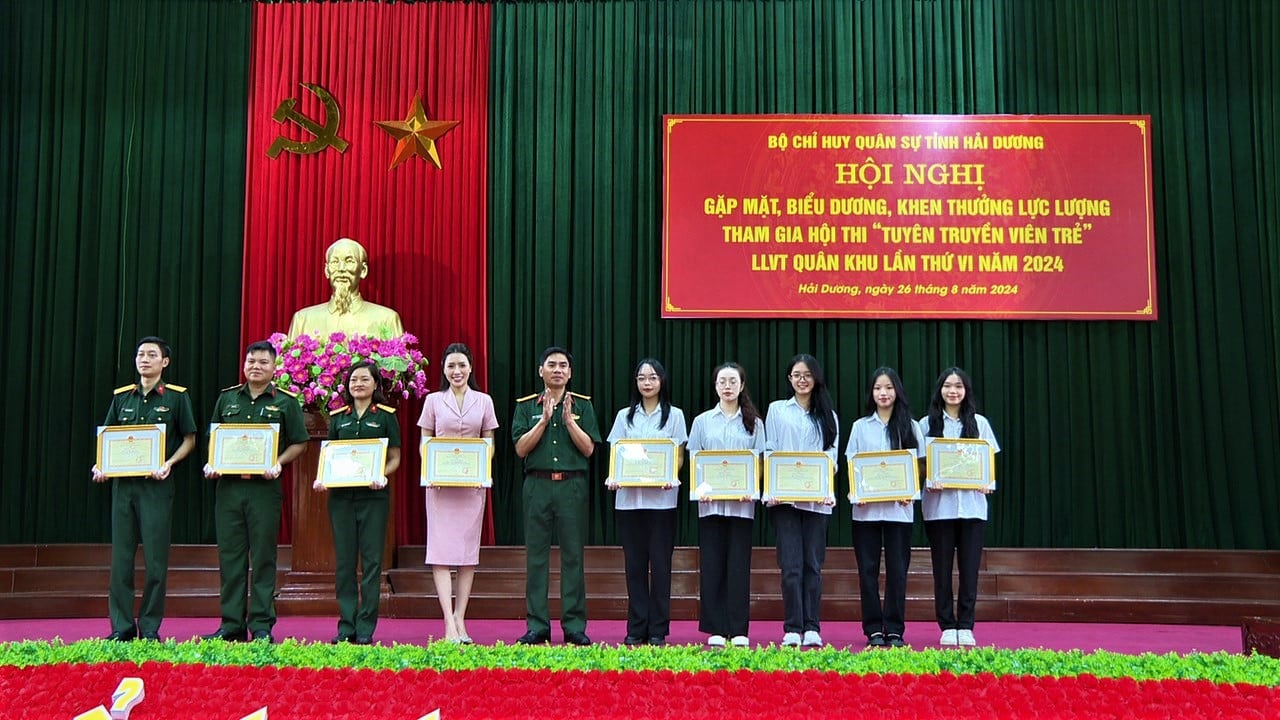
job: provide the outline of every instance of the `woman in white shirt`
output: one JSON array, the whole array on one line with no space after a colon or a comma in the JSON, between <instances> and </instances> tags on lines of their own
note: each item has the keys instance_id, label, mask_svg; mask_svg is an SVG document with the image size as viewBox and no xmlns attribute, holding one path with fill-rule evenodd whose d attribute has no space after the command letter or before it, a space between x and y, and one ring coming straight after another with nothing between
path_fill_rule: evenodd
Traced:
<instances>
[{"instance_id":1,"label":"woman in white shirt","mask_svg":"<svg viewBox=\"0 0 1280 720\"><path fill-rule=\"evenodd\" d=\"M700 631L708 634L707 644L712 647L725 647L727 638L734 647L749 647L748 635L752 538L755 500L747 496L736 500L700 500L698 504L700 564ZM758 454L766 448L764 424L747 390L745 372L740 365L730 362L717 367L714 374L718 405L694 418L689 436L688 447L691 459L702 450L753 450Z\"/></svg>"},{"instance_id":2,"label":"woman in white shirt","mask_svg":"<svg viewBox=\"0 0 1280 720\"><path fill-rule=\"evenodd\" d=\"M671 568L675 537L678 483L657 487L620 487L611 477L605 485L616 492L615 504L618 532L623 551L628 600L627 634L623 642L628 645L664 645L670 627ZM668 438L677 444L677 468L683 459L683 446L688 439L685 418L681 409L670 405L671 392L664 366L657 359L645 358L636 367L629 406L618 411L608 439L611 444L624 439L649 440Z\"/></svg>"},{"instance_id":3,"label":"woman in white shirt","mask_svg":"<svg viewBox=\"0 0 1280 720\"><path fill-rule=\"evenodd\" d=\"M820 633L820 609L822 593L821 569L825 559L827 529L835 499L833 494L821 501L780 503L765 497L775 534L777 560L781 573L781 590L784 607L783 646L820 646L824 643ZM793 391L791 398L770 403L765 422L768 451L826 452L835 468L838 440L838 421L821 367L812 355L798 353L789 363L786 375Z\"/></svg>"},{"instance_id":4,"label":"woman in white shirt","mask_svg":"<svg viewBox=\"0 0 1280 720\"><path fill-rule=\"evenodd\" d=\"M945 489L927 482L922 504L926 532L930 545L934 585L936 619L942 632L939 644L946 646L973 646L978 577L987 520L987 496L992 490ZM972 438L986 440L997 453L1000 449L988 420L978 413L969 376L959 367L951 367L940 373L931 401L928 415L919 421L927 444L933 438ZM958 557L959 587L958 604L952 588L952 567Z\"/></svg>"},{"instance_id":5,"label":"woman in white shirt","mask_svg":"<svg viewBox=\"0 0 1280 720\"><path fill-rule=\"evenodd\" d=\"M854 503L852 536L859 575L863 627L868 647L904 647L906 582L911 552L911 536L913 521L913 501ZM923 456L924 440L918 426L911 416L908 401L898 374L892 368L882 367L874 371L871 377L865 416L855 422L851 430L846 455L850 458L859 453L909 449L918 457ZM886 571L885 594L882 605L879 589L879 569L882 547L884 552Z\"/></svg>"}]
</instances>

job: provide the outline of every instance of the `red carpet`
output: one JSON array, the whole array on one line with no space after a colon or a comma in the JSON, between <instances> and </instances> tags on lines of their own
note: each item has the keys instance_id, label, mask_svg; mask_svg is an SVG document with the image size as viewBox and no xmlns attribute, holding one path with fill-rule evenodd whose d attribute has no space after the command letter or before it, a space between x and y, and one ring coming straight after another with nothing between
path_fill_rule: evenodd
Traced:
<instances>
[{"instance_id":1,"label":"red carpet","mask_svg":"<svg viewBox=\"0 0 1280 720\"><path fill-rule=\"evenodd\" d=\"M1130 654L1144 653L1241 651L1241 635L1239 627L1134 624L1019 623L980 623L974 631L980 645L1011 649L1040 648L1055 650L1102 650ZM105 617L43 620L0 620L0 641L61 638L67 642L106 635L111 631ZM383 619L375 639L382 643L423 644L444 634L441 620L415 619ZM282 617L274 632L278 639L289 637L310 641L328 641L336 632L336 618L317 617ZM468 622L468 632L478 644L492 644L499 640L510 644L525 631L523 620L472 620ZM217 618L169 618L161 628L161 637L183 640L217 629ZM848 621L823 625L824 640L837 647L864 644L860 628ZM625 621L592 621L587 632L598 643L619 644L625 634ZM905 637L913 647L937 647L939 631L932 622L910 622ZM751 625L751 638L754 644L780 643L782 632L780 621L760 621ZM699 633L695 621L674 622L668 643L702 643L706 637ZM561 635L556 627L552 637L558 642Z\"/></svg>"}]
</instances>

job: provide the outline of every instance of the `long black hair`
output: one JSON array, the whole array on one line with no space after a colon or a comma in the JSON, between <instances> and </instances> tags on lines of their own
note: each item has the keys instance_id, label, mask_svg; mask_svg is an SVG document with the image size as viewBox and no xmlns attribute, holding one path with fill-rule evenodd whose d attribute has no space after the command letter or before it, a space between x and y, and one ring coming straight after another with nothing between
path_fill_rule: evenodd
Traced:
<instances>
[{"instance_id":1,"label":"long black hair","mask_svg":"<svg viewBox=\"0 0 1280 720\"><path fill-rule=\"evenodd\" d=\"M742 366L734 362L726 362L715 368L713 372L713 385L722 369L733 369L739 376L741 388L738 398L739 407L742 417L744 428L749 435L755 435L757 422L760 418L760 414L750 397L747 387L747 383L745 371Z\"/></svg>"},{"instance_id":2,"label":"long black hair","mask_svg":"<svg viewBox=\"0 0 1280 720\"><path fill-rule=\"evenodd\" d=\"M951 367L942 371L937 380L929 407L928 418L929 424L926 435L932 437L943 437L944 421L943 416L946 404L942 396L942 388L948 377L954 374L959 378L964 388L964 396L960 403L959 418L962 425L961 438L978 438L979 434L976 419L977 407L973 397L971 378L960 367Z\"/></svg>"},{"instance_id":3,"label":"long black hair","mask_svg":"<svg viewBox=\"0 0 1280 720\"><path fill-rule=\"evenodd\" d=\"M349 391L349 385L351 374L357 370L363 368L368 370L374 380L374 388L370 404L386 403L386 399L382 389L383 379L378 365L369 359L352 365L347 371L344 377L342 396L348 406L354 407L354 400Z\"/></svg>"},{"instance_id":4,"label":"long black hair","mask_svg":"<svg viewBox=\"0 0 1280 720\"><path fill-rule=\"evenodd\" d=\"M441 358L441 383L440 392L447 390L451 387L445 366L448 355L453 354L462 354L467 358L468 364L471 368L471 373L468 377L468 386L473 390L479 390L474 371L475 370L473 356L467 345L460 343L452 343L445 348Z\"/></svg>"},{"instance_id":5,"label":"long black hair","mask_svg":"<svg viewBox=\"0 0 1280 720\"><path fill-rule=\"evenodd\" d=\"M643 358L637 364L633 375L630 396L631 404L627 417L628 426L632 425L636 409L643 401L636 378L645 365L651 366L660 383L658 399L661 410L659 429L665 427L670 415L671 404L670 399L671 393L668 383L667 373L662 363L653 358Z\"/></svg>"},{"instance_id":6,"label":"long black hair","mask_svg":"<svg viewBox=\"0 0 1280 720\"><path fill-rule=\"evenodd\" d=\"M813 388L810 398L808 413L810 419L821 432L824 450L835 445L838 431L831 397L826 384L824 374L816 358L808 354L802 353L794 356L791 360L787 370L788 377L796 365L802 363L806 365L812 375Z\"/></svg>"},{"instance_id":7,"label":"long black hair","mask_svg":"<svg viewBox=\"0 0 1280 720\"><path fill-rule=\"evenodd\" d=\"M868 415L876 414L878 407L875 400L874 386L881 376L887 377L895 388L895 399L890 419L886 428L891 449L906 449L918 447L913 421L902 381L896 371L888 367L880 367L873 372L868 385L866 411Z\"/></svg>"}]
</instances>

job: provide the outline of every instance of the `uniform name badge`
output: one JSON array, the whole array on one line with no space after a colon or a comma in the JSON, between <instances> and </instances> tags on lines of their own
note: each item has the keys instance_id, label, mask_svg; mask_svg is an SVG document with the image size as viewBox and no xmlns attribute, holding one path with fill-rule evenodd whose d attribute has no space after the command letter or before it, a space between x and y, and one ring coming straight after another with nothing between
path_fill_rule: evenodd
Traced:
<instances>
[{"instance_id":1,"label":"uniform name badge","mask_svg":"<svg viewBox=\"0 0 1280 720\"><path fill-rule=\"evenodd\" d=\"M615 441L611 447L609 478L620 487L660 487L680 485L677 475L678 444L669 438L627 439Z\"/></svg>"},{"instance_id":2,"label":"uniform name badge","mask_svg":"<svg viewBox=\"0 0 1280 720\"><path fill-rule=\"evenodd\" d=\"M910 450L857 453L848 460L849 467L850 489L849 499L854 503L889 502L916 500L920 498L918 464L916 454Z\"/></svg>"},{"instance_id":3,"label":"uniform name badge","mask_svg":"<svg viewBox=\"0 0 1280 720\"><path fill-rule=\"evenodd\" d=\"M759 460L757 453L751 450L704 450L691 454L691 479L690 500L733 500L740 501L746 498L756 501L760 496Z\"/></svg>"},{"instance_id":4,"label":"uniform name badge","mask_svg":"<svg viewBox=\"0 0 1280 720\"><path fill-rule=\"evenodd\" d=\"M424 487L492 487L492 438L468 438L424 437L420 444L421 469L420 474L420 484Z\"/></svg>"},{"instance_id":5,"label":"uniform name badge","mask_svg":"<svg viewBox=\"0 0 1280 720\"><path fill-rule=\"evenodd\" d=\"M765 454L765 488L763 494L765 499L780 502L823 502L834 496L832 486L834 471L830 456L822 452L804 452L776 451Z\"/></svg>"},{"instance_id":6,"label":"uniform name badge","mask_svg":"<svg viewBox=\"0 0 1280 720\"><path fill-rule=\"evenodd\" d=\"M100 472L109 477L146 476L158 471L163 463L166 434L166 424L101 426L97 428L96 464Z\"/></svg>"},{"instance_id":7,"label":"uniform name badge","mask_svg":"<svg viewBox=\"0 0 1280 720\"><path fill-rule=\"evenodd\" d=\"M323 486L328 488L351 487L369 487L378 479L384 477L389 441L386 437L373 439L331 440L322 441L319 455L317 478Z\"/></svg>"},{"instance_id":8,"label":"uniform name badge","mask_svg":"<svg viewBox=\"0 0 1280 720\"><path fill-rule=\"evenodd\" d=\"M264 474L276 464L278 455L279 423L254 424L214 423L210 425L209 464L212 470L221 474Z\"/></svg>"}]
</instances>

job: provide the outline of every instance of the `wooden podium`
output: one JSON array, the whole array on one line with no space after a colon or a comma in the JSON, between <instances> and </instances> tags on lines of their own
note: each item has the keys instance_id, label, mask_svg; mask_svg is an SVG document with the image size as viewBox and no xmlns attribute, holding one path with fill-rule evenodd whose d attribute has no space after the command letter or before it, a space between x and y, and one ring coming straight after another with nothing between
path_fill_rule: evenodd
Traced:
<instances>
[{"instance_id":1,"label":"wooden podium","mask_svg":"<svg viewBox=\"0 0 1280 720\"><path fill-rule=\"evenodd\" d=\"M310 439L304 452L293 462L292 521L292 563L277 594L277 602L290 606L290 610L337 614L334 580L335 572L335 554L326 493L313 491L312 485L317 476L321 442L328 438L328 416L307 410L304 414ZM388 594L385 571L393 567L395 544L395 484L393 480L386 488L392 510L389 514L383 556L383 596Z\"/></svg>"}]
</instances>

